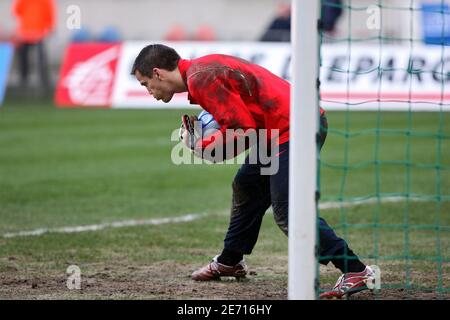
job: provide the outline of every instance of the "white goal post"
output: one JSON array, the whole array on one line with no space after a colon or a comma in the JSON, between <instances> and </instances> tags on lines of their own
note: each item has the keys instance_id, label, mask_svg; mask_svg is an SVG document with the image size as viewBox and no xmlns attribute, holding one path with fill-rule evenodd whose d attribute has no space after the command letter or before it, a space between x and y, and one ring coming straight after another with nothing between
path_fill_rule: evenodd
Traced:
<instances>
[{"instance_id":1,"label":"white goal post","mask_svg":"<svg viewBox=\"0 0 450 320\"><path fill-rule=\"evenodd\" d=\"M319 0L292 0L292 18L291 33L292 55L292 76L290 122L290 152L289 175L289 229L288 252L289 256L288 271L288 298L295 300L316 299L316 293L315 286L317 274L315 249L316 243L316 228L317 224L315 195L317 182L317 155L316 134L318 127L318 97L317 80L319 76L319 45L318 38Z\"/></svg>"}]
</instances>

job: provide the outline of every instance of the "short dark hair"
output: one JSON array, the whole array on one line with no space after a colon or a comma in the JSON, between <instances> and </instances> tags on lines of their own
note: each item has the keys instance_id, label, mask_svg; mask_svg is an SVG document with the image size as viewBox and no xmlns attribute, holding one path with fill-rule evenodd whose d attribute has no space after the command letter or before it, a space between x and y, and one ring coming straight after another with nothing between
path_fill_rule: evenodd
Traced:
<instances>
[{"instance_id":1,"label":"short dark hair","mask_svg":"<svg viewBox=\"0 0 450 320\"><path fill-rule=\"evenodd\" d=\"M131 74L135 75L136 71L138 71L143 75L152 78L153 74L153 68L159 68L171 71L175 70L178 64L178 61L181 59L179 55L173 48L160 44L152 44L143 48L138 55L135 60L132 69Z\"/></svg>"}]
</instances>

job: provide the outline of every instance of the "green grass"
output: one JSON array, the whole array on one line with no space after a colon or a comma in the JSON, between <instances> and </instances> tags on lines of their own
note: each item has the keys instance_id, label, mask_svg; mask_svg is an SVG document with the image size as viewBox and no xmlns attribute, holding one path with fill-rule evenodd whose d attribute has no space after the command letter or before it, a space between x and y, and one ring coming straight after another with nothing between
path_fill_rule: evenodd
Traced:
<instances>
[{"instance_id":1,"label":"green grass","mask_svg":"<svg viewBox=\"0 0 450 320\"><path fill-rule=\"evenodd\" d=\"M222 209L228 206L230 183L235 168L228 166L177 166L171 163L170 152L174 143L170 141L170 132L178 127L180 111L57 110L44 106L7 106L1 111L0 124L1 131L0 144L1 148L0 161L1 189L0 193L2 222L0 232L28 229L43 226L55 226L79 224L131 218L152 217Z\"/></svg>"},{"instance_id":2,"label":"green grass","mask_svg":"<svg viewBox=\"0 0 450 320\"><path fill-rule=\"evenodd\" d=\"M170 142L170 135L178 126L182 110L75 110L56 109L48 101L7 100L0 113L0 234L42 228L83 225L132 219L142 219L178 216L190 213L206 213L210 217L187 223L140 227L133 227L75 234L49 234L41 236L8 239L0 237L0 275L9 273L12 265L19 272L51 273L63 270L72 263L92 269L97 263L110 264L125 260L131 265L148 265L166 261L201 265L220 250L228 221L227 214L231 201L231 183L238 165L176 165L171 162L170 153L175 142ZM403 287L416 284L414 272L421 272L420 276L429 275L421 284L439 292L450 291L450 114L428 113L361 113L328 112L330 131L322 153L321 181L322 201L341 199L345 200L376 195L396 196L408 194L427 196L427 201L382 202L321 211L321 215L345 238L363 259L383 265L389 274L386 287ZM274 224L270 216L264 220L259 242L249 260L257 266L265 266L270 257L285 257L287 253L287 240ZM321 281L331 284L337 274L323 274ZM406 274L396 276L396 268ZM269 272L260 277L273 277Z\"/></svg>"}]
</instances>

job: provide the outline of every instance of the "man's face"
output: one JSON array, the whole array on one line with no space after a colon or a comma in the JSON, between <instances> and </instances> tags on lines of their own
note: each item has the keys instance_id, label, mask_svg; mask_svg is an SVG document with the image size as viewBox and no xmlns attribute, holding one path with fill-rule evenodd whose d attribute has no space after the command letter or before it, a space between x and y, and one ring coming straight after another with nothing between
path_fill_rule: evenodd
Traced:
<instances>
[{"instance_id":1,"label":"man's face","mask_svg":"<svg viewBox=\"0 0 450 320\"><path fill-rule=\"evenodd\" d=\"M171 87L170 83L166 79L165 75L166 75L164 70L159 69L154 72L152 79L143 75L137 70L135 73L136 78L140 83L140 84L146 88L150 95L152 95L157 101L161 100L166 103L170 101L174 95L174 91Z\"/></svg>"}]
</instances>

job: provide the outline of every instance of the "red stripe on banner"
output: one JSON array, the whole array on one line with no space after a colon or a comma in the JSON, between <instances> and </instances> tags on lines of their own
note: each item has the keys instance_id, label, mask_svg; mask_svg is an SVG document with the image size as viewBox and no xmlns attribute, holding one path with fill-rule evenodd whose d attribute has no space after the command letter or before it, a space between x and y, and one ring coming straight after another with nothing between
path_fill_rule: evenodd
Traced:
<instances>
[{"instance_id":1,"label":"red stripe on banner","mask_svg":"<svg viewBox=\"0 0 450 320\"><path fill-rule=\"evenodd\" d=\"M348 100L362 99L371 100L369 99L392 100L399 100L408 101L412 100L439 101L443 101L450 100L450 94L446 93L407 93L357 93L335 92L325 92L321 94L321 99L330 99L343 100L350 99Z\"/></svg>"},{"instance_id":2,"label":"red stripe on banner","mask_svg":"<svg viewBox=\"0 0 450 320\"><path fill-rule=\"evenodd\" d=\"M405 101L412 100L431 100L435 101L446 100L450 100L450 94L430 93L416 93L412 94L392 93L352 93L348 94L344 92L325 92L321 94L321 99L336 99L340 100L349 99L383 99L405 100ZM139 90L130 90L126 92L126 97L145 97L149 96L148 92ZM185 93L180 93L175 96L182 96L187 94Z\"/></svg>"},{"instance_id":3,"label":"red stripe on banner","mask_svg":"<svg viewBox=\"0 0 450 320\"><path fill-rule=\"evenodd\" d=\"M149 93L147 91L137 90L129 90L124 94L128 97L150 97ZM174 97L179 98L187 97L187 93L176 93L174 96Z\"/></svg>"},{"instance_id":4,"label":"red stripe on banner","mask_svg":"<svg viewBox=\"0 0 450 320\"><path fill-rule=\"evenodd\" d=\"M129 97L145 97L149 96L149 93L145 91L130 90L126 92L126 96Z\"/></svg>"}]
</instances>

